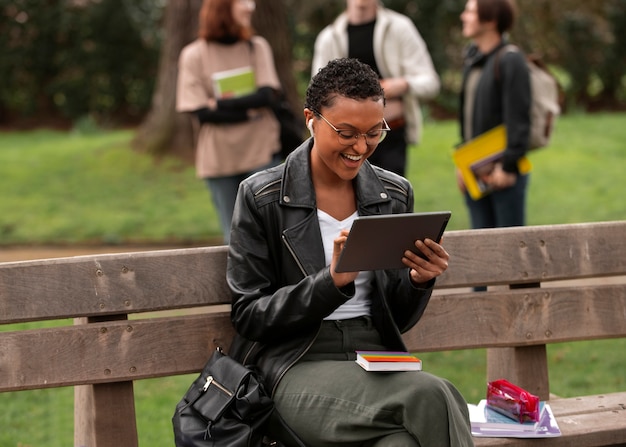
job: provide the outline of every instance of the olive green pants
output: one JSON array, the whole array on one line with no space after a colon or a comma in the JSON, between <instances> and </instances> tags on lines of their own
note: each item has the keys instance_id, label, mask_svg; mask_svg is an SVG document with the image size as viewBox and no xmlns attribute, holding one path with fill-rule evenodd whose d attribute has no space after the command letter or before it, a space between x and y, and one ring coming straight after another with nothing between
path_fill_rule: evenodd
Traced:
<instances>
[{"instance_id":1,"label":"olive green pants","mask_svg":"<svg viewBox=\"0 0 626 447\"><path fill-rule=\"evenodd\" d=\"M362 318L324 323L321 331L309 354L287 372L281 381L274 396L277 409L288 424L309 447L353 446L382 447L418 447L473 446L466 401L450 382L423 371L391 372L367 372L353 361L356 349L382 349L380 339L369 318ZM322 360L325 356L332 360Z\"/></svg>"}]
</instances>

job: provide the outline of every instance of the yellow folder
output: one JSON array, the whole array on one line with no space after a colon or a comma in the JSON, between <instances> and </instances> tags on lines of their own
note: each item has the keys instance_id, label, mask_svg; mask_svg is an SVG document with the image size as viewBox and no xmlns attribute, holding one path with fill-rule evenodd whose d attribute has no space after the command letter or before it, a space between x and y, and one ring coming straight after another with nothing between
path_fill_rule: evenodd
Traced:
<instances>
[{"instance_id":1,"label":"yellow folder","mask_svg":"<svg viewBox=\"0 0 626 447\"><path fill-rule=\"evenodd\" d=\"M481 176L486 174L491 171L495 162L501 157L506 147L506 130L504 125L500 125L462 144L453 152L453 159L455 164L461 173L468 192L473 199L477 200L485 196L490 192L490 187L480 180ZM518 162L518 169L521 174L525 174L531 171L532 166L527 157L522 157Z\"/></svg>"}]
</instances>

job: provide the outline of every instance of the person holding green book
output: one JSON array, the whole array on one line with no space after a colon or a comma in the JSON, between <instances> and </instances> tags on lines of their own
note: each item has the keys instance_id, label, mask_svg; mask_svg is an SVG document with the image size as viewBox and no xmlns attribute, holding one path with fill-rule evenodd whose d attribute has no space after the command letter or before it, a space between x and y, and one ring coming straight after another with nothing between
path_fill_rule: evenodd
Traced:
<instances>
[{"instance_id":1,"label":"person holding green book","mask_svg":"<svg viewBox=\"0 0 626 447\"><path fill-rule=\"evenodd\" d=\"M196 155L196 175L206 182L219 217L225 244L228 244L233 209L239 182L253 173L280 163L280 126L271 108L281 87L276 71L271 48L264 38L254 34L251 24L251 18L255 8L255 0L204 0L199 16L198 38L183 49L179 58L176 107L178 111L192 114L198 125Z\"/></svg>"}]
</instances>

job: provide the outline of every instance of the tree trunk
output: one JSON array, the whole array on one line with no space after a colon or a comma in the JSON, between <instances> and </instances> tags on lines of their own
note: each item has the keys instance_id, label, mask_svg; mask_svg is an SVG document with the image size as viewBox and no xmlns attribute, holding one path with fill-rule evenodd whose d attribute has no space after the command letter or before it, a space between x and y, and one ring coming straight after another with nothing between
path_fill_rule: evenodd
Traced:
<instances>
[{"instance_id":1,"label":"tree trunk","mask_svg":"<svg viewBox=\"0 0 626 447\"><path fill-rule=\"evenodd\" d=\"M283 0L268 0L257 2L257 9L253 17L254 26L258 33L267 39L273 51L277 73L284 91L297 116L301 116L303 107L302 100L299 98L294 71L292 51L293 46L291 38L292 34L289 27L287 17L287 10Z\"/></svg>"},{"instance_id":2,"label":"tree trunk","mask_svg":"<svg viewBox=\"0 0 626 447\"><path fill-rule=\"evenodd\" d=\"M193 163L195 151L195 135L193 122L189 115L176 112L175 105L178 58L182 48L196 37L199 11L203 0L170 0L167 5L164 16L164 28L165 36L162 46L160 64L151 109L138 131L133 143L134 147L138 150L151 153L158 156L167 154L177 156ZM255 27L258 33L266 38L273 49L278 76L295 111L301 111L302 107L298 95L292 65L292 44L286 17L286 9L282 0L267 0L258 3L254 16Z\"/></svg>"},{"instance_id":3,"label":"tree trunk","mask_svg":"<svg viewBox=\"0 0 626 447\"><path fill-rule=\"evenodd\" d=\"M194 158L194 138L193 123L190 116L176 112L175 108L176 94L176 85L178 69L178 58L182 48L196 38L198 26L198 15L203 0L172 0L167 3L164 15L164 37L162 45L158 74L151 109L139 129L133 143L135 149L157 155L171 154L192 162Z\"/></svg>"}]
</instances>

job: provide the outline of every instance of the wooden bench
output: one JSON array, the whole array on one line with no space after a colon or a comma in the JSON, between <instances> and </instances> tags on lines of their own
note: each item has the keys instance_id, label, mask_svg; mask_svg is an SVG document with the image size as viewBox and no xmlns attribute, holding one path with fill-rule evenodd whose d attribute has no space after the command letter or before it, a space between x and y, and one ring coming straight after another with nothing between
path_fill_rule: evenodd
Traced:
<instances>
[{"instance_id":1,"label":"wooden bench","mask_svg":"<svg viewBox=\"0 0 626 447\"><path fill-rule=\"evenodd\" d=\"M0 324L73 318L75 323L60 327L0 332L0 392L67 386L75 386L75 446L101 447L138 446L133 388L135 380L199 372L211 351L218 345L228 348L233 332L228 315L229 293L225 283L226 246L87 256L0 264ZM405 337L409 349L419 352L488 348L486 381L503 377L549 400L564 436L558 438L535 440L499 439L476 439L477 446L593 446L626 445L626 391L612 394L561 399L550 395L546 347L550 343L626 337L626 221L447 232L443 241L451 256L450 269L441 277L424 317ZM490 285L488 292L474 292L471 286ZM199 308L190 313L182 309Z\"/></svg>"}]
</instances>

